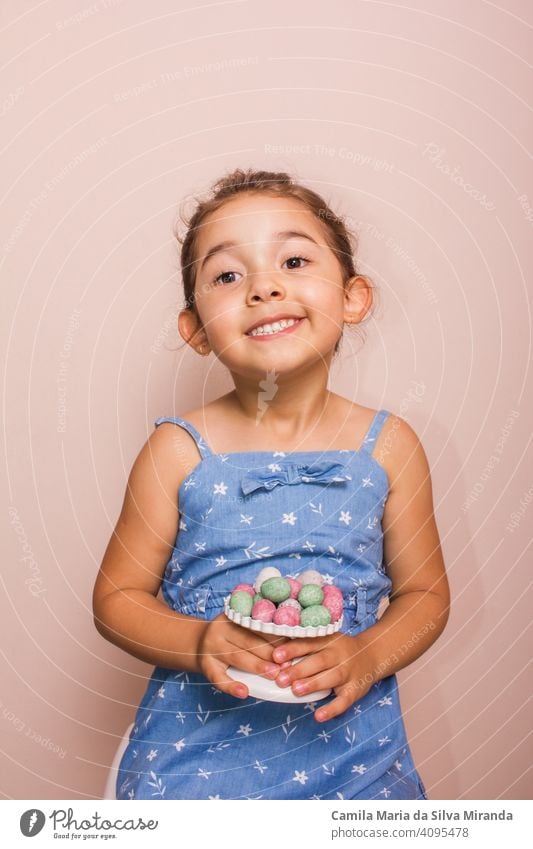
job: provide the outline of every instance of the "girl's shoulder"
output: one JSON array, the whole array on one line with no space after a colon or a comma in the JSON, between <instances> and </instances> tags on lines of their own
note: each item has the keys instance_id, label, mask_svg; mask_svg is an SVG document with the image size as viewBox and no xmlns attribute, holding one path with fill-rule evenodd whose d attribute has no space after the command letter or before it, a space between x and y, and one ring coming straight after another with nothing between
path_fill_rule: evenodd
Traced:
<instances>
[{"instance_id":1,"label":"girl's shoulder","mask_svg":"<svg viewBox=\"0 0 533 849\"><path fill-rule=\"evenodd\" d=\"M347 405L347 414L348 427L353 430L358 446L362 446L363 442L372 429L374 439L370 452L372 456L386 471L389 482L393 483L401 471L412 458L416 456L422 458L422 463L426 459L423 448L416 432L407 421L387 408L374 409L344 399ZM377 415L383 411L382 417Z\"/></svg>"}]
</instances>

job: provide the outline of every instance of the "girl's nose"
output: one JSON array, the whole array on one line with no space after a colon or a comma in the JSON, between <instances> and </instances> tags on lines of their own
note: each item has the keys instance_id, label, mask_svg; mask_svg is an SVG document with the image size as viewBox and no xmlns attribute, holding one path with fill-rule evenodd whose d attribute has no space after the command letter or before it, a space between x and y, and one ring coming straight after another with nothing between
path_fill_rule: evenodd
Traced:
<instances>
[{"instance_id":1,"label":"girl's nose","mask_svg":"<svg viewBox=\"0 0 533 849\"><path fill-rule=\"evenodd\" d=\"M258 297L262 299L277 298L283 297L286 293L286 289L278 275L274 272L267 272L263 273L250 274L250 282L248 291L248 295L251 300L256 300Z\"/></svg>"}]
</instances>

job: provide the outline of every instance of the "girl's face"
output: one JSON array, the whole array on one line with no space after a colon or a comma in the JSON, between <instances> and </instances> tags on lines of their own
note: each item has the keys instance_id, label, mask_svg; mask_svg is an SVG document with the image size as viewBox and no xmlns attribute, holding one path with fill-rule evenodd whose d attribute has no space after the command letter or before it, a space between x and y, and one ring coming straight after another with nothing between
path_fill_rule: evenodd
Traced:
<instances>
[{"instance_id":1,"label":"girl's face","mask_svg":"<svg viewBox=\"0 0 533 849\"><path fill-rule=\"evenodd\" d=\"M316 360L330 362L335 344L341 334L344 321L355 323L361 319L369 306L370 291L367 287L347 286L344 290L341 266L326 240L322 225L303 203L293 199L254 194L236 196L205 218L197 239L195 299L201 326L190 310L180 312L180 332L187 341L198 330L194 342L203 341L232 372L252 376L273 368L280 374ZM279 315L297 319L295 326L266 335L250 335L249 331L257 325L272 323Z\"/></svg>"}]
</instances>

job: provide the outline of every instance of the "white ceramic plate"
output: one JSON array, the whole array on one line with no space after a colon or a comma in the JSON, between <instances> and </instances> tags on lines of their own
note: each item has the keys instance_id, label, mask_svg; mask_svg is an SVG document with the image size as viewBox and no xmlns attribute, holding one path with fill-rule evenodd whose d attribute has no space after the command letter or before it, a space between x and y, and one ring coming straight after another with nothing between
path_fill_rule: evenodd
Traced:
<instances>
[{"instance_id":1,"label":"white ceramic plate","mask_svg":"<svg viewBox=\"0 0 533 849\"><path fill-rule=\"evenodd\" d=\"M226 615L230 620L243 627L256 631L264 633L293 638L318 637L325 636L335 633L339 630L342 624L342 616L337 622L324 626L300 626L278 625L271 622L267 623L253 619L249 616L245 616L232 610L229 605L230 595L224 599L224 610Z\"/></svg>"},{"instance_id":2,"label":"white ceramic plate","mask_svg":"<svg viewBox=\"0 0 533 849\"><path fill-rule=\"evenodd\" d=\"M245 684L251 697L269 701L288 703L299 703L303 704L318 701L327 697L332 692L331 688L316 691L299 696L294 694L290 686L286 687L280 687L275 682L260 675L244 671L230 666L226 670L228 676ZM296 658L291 662L296 663L304 658Z\"/></svg>"}]
</instances>

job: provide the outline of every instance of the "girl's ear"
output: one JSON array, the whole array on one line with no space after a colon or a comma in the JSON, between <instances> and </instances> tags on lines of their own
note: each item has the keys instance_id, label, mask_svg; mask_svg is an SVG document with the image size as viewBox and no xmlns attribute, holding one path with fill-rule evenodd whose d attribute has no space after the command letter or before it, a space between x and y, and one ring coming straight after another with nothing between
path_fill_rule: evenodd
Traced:
<instances>
[{"instance_id":1,"label":"girl's ear","mask_svg":"<svg viewBox=\"0 0 533 849\"><path fill-rule=\"evenodd\" d=\"M200 319L194 310L188 308L180 311L178 317L178 330L183 339L198 353L205 355L209 353L209 345L206 334Z\"/></svg>"},{"instance_id":2,"label":"girl's ear","mask_svg":"<svg viewBox=\"0 0 533 849\"><path fill-rule=\"evenodd\" d=\"M350 324L356 324L360 322L368 312L372 306L373 300L372 286L368 278L363 275L357 275L348 279L344 287L345 309L344 322Z\"/></svg>"}]
</instances>

